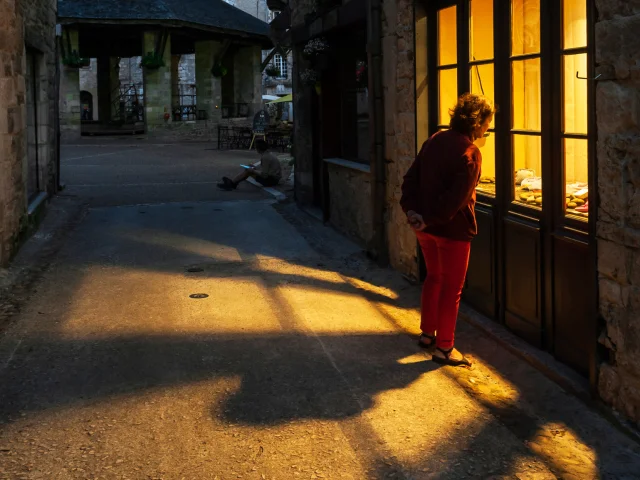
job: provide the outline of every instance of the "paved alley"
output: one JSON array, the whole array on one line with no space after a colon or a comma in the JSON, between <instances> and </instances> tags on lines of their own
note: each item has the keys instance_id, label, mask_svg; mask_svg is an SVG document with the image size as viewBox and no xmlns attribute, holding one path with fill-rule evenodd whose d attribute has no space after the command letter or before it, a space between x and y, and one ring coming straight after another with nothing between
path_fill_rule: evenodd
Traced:
<instances>
[{"instance_id":1,"label":"paved alley","mask_svg":"<svg viewBox=\"0 0 640 480\"><path fill-rule=\"evenodd\" d=\"M216 192L215 180L245 160L193 145L168 147L64 147L63 173L67 196L89 203L83 218L70 233L19 314L11 320L0 338L0 479L247 479L251 480L344 479L624 479L640 478L640 447L594 411L468 325L460 323L458 344L476 362L471 370L439 367L417 346L419 290L392 271L373 266L359 248L289 204L276 204L251 184L233 192Z\"/></svg>"},{"instance_id":2,"label":"paved alley","mask_svg":"<svg viewBox=\"0 0 640 480\"><path fill-rule=\"evenodd\" d=\"M222 176L235 176L241 169L238 165L247 162L256 162L260 159L254 151L219 151L214 143L155 144L129 136L113 137L87 137L77 144L61 146L61 182L67 186L61 194L74 196L88 201L93 206L105 206L188 201L205 201L235 199L252 200L266 198L260 190L248 184L243 184L234 192L223 192L216 187Z\"/></svg>"}]
</instances>

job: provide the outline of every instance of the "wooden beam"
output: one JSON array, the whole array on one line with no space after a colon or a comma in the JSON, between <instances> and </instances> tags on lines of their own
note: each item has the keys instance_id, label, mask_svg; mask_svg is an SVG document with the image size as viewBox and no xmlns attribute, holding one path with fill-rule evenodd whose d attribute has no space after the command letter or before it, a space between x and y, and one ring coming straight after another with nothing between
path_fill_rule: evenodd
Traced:
<instances>
[{"instance_id":1,"label":"wooden beam","mask_svg":"<svg viewBox=\"0 0 640 480\"><path fill-rule=\"evenodd\" d=\"M278 48L280 47L274 47L269 53L261 65L261 72L265 72L264 71L266 67L271 61L275 55L277 52L278 54Z\"/></svg>"}]
</instances>

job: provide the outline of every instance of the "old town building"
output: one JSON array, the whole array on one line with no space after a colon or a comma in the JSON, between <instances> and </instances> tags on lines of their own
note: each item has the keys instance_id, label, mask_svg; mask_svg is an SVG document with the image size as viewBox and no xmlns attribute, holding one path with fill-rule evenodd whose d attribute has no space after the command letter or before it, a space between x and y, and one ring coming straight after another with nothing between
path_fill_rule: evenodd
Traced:
<instances>
[{"instance_id":1,"label":"old town building","mask_svg":"<svg viewBox=\"0 0 640 480\"><path fill-rule=\"evenodd\" d=\"M48 197L57 190L58 182L57 116L56 0L8 0L0 3L0 266L6 265L37 218Z\"/></svg>"},{"instance_id":2,"label":"old town building","mask_svg":"<svg viewBox=\"0 0 640 480\"><path fill-rule=\"evenodd\" d=\"M272 33L294 51L296 201L304 208L317 210L325 220L360 243L376 258L417 279L424 276L423 260L398 202L403 177L422 143L433 133L448 126L448 111L459 94L470 91L491 96L501 108L482 147L484 172L477 188L479 235L474 242L464 295L467 304L581 373L601 399L634 421L640 422L640 206L640 77L639 56L640 3L615 0L292 0L288 3L270 0L270 8L281 10L284 21L272 23Z\"/></svg>"},{"instance_id":3,"label":"old town building","mask_svg":"<svg viewBox=\"0 0 640 480\"><path fill-rule=\"evenodd\" d=\"M60 116L63 138L71 138L82 133L114 133L143 131L156 136L199 137L214 138L222 118L251 118L262 106L261 51L272 46L266 23L221 0L163 0L149 3L133 2L126 0L59 0L59 22L62 26L61 55L62 60Z\"/></svg>"}]
</instances>

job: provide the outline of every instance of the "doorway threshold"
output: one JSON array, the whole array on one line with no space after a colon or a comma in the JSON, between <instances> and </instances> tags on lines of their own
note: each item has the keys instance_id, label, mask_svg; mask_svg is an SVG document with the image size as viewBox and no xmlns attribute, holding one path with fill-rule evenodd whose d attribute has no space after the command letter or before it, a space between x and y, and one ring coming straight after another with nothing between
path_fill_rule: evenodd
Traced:
<instances>
[{"instance_id":1,"label":"doorway threshold","mask_svg":"<svg viewBox=\"0 0 640 480\"><path fill-rule=\"evenodd\" d=\"M459 315L461 319L481 330L487 335L506 349L524 360L546 376L560 385L566 390L584 401L590 401L592 397L588 379L582 376L574 370L558 361L551 355L531 345L491 319L483 315L462 301L460 306Z\"/></svg>"},{"instance_id":2,"label":"doorway threshold","mask_svg":"<svg viewBox=\"0 0 640 480\"><path fill-rule=\"evenodd\" d=\"M47 193L41 191L29 204L27 209L27 213L29 217L35 216L46 201L48 197Z\"/></svg>"}]
</instances>

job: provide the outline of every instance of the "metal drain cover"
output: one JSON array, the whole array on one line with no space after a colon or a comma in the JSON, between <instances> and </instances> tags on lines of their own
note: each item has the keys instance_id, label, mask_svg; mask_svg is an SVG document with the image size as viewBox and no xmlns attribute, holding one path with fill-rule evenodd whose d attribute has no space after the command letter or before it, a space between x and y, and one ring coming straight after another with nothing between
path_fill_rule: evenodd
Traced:
<instances>
[{"instance_id":1,"label":"metal drain cover","mask_svg":"<svg viewBox=\"0 0 640 480\"><path fill-rule=\"evenodd\" d=\"M190 298L195 299L199 299L208 298L209 296L208 294L202 293L195 293L197 294L192 294L191 293Z\"/></svg>"},{"instance_id":2,"label":"metal drain cover","mask_svg":"<svg viewBox=\"0 0 640 480\"><path fill-rule=\"evenodd\" d=\"M199 273L204 271L204 269L199 267L192 267L187 269L187 272L192 273Z\"/></svg>"}]
</instances>

